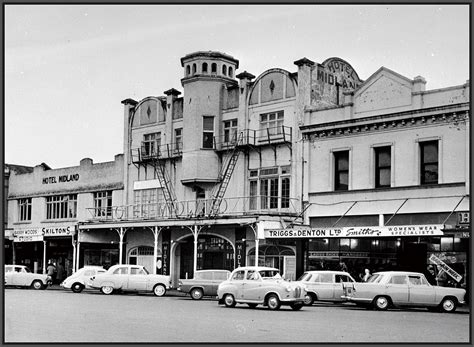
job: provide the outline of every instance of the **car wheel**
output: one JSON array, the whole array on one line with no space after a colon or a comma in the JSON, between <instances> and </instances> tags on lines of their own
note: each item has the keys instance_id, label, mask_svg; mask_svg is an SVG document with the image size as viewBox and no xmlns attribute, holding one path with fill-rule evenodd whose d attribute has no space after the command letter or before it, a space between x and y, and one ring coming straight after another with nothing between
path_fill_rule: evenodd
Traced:
<instances>
[{"instance_id":1,"label":"car wheel","mask_svg":"<svg viewBox=\"0 0 474 347\"><path fill-rule=\"evenodd\" d=\"M311 306L314 302L314 298L312 294L307 293L304 298L304 305Z\"/></svg>"},{"instance_id":2,"label":"car wheel","mask_svg":"<svg viewBox=\"0 0 474 347\"><path fill-rule=\"evenodd\" d=\"M281 304L279 299L275 294L271 294L267 299L267 305L269 309L273 310L277 310L279 309Z\"/></svg>"},{"instance_id":3,"label":"car wheel","mask_svg":"<svg viewBox=\"0 0 474 347\"><path fill-rule=\"evenodd\" d=\"M290 306L292 309L293 310L297 311L301 309L302 308L304 304L302 303L293 303L295 304L291 304Z\"/></svg>"},{"instance_id":4,"label":"car wheel","mask_svg":"<svg viewBox=\"0 0 474 347\"><path fill-rule=\"evenodd\" d=\"M384 296L379 296L374 299L374 307L378 310L387 310L390 303L388 297Z\"/></svg>"},{"instance_id":5,"label":"car wheel","mask_svg":"<svg viewBox=\"0 0 474 347\"><path fill-rule=\"evenodd\" d=\"M448 297L449 298L444 298L441 303L440 306L442 312L450 313L455 311L457 306L455 299Z\"/></svg>"},{"instance_id":6,"label":"car wheel","mask_svg":"<svg viewBox=\"0 0 474 347\"><path fill-rule=\"evenodd\" d=\"M109 295L113 293L113 287L111 286L105 286L101 287L101 290L103 294Z\"/></svg>"},{"instance_id":7,"label":"car wheel","mask_svg":"<svg viewBox=\"0 0 474 347\"><path fill-rule=\"evenodd\" d=\"M224 298L224 302L226 307L235 307L236 303L233 295L229 294L226 294Z\"/></svg>"},{"instance_id":8,"label":"car wheel","mask_svg":"<svg viewBox=\"0 0 474 347\"><path fill-rule=\"evenodd\" d=\"M198 300L202 299L203 295L203 290L199 288L193 288L190 293L192 299L197 300Z\"/></svg>"},{"instance_id":9,"label":"car wheel","mask_svg":"<svg viewBox=\"0 0 474 347\"><path fill-rule=\"evenodd\" d=\"M71 286L71 290L75 293L79 293L83 291L84 287L81 283L75 283Z\"/></svg>"},{"instance_id":10,"label":"car wheel","mask_svg":"<svg viewBox=\"0 0 474 347\"><path fill-rule=\"evenodd\" d=\"M252 309L256 308L258 304L252 303L248 303L247 305Z\"/></svg>"},{"instance_id":11,"label":"car wheel","mask_svg":"<svg viewBox=\"0 0 474 347\"><path fill-rule=\"evenodd\" d=\"M32 286L35 290L39 290L44 288L43 283L39 280L35 280L34 282L33 280Z\"/></svg>"},{"instance_id":12,"label":"car wheel","mask_svg":"<svg viewBox=\"0 0 474 347\"><path fill-rule=\"evenodd\" d=\"M160 297L165 295L166 291L166 290L165 286L161 284L157 284L153 289L153 291L154 295Z\"/></svg>"}]
</instances>

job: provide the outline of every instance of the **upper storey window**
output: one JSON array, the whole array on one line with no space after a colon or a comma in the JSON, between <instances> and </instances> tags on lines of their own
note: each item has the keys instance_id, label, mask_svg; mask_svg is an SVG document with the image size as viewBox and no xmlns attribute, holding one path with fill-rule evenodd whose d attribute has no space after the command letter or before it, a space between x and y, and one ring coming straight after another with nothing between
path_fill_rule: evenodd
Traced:
<instances>
[{"instance_id":1,"label":"upper storey window","mask_svg":"<svg viewBox=\"0 0 474 347\"><path fill-rule=\"evenodd\" d=\"M228 66L224 65L222 67L222 73L223 75L227 75L227 67Z\"/></svg>"},{"instance_id":2,"label":"upper storey window","mask_svg":"<svg viewBox=\"0 0 474 347\"><path fill-rule=\"evenodd\" d=\"M214 117L212 116L203 116L203 148L210 149L214 148L213 144L214 130Z\"/></svg>"},{"instance_id":3,"label":"upper storey window","mask_svg":"<svg viewBox=\"0 0 474 347\"><path fill-rule=\"evenodd\" d=\"M349 151L339 151L334 153L334 189L337 191L344 190L348 190L349 182Z\"/></svg>"},{"instance_id":4,"label":"upper storey window","mask_svg":"<svg viewBox=\"0 0 474 347\"><path fill-rule=\"evenodd\" d=\"M208 65L207 63L203 63L202 66L202 73L208 73Z\"/></svg>"},{"instance_id":5,"label":"upper storey window","mask_svg":"<svg viewBox=\"0 0 474 347\"><path fill-rule=\"evenodd\" d=\"M20 221L31 221L32 198L24 198L18 200L18 210L19 214L18 219Z\"/></svg>"},{"instance_id":6,"label":"upper storey window","mask_svg":"<svg viewBox=\"0 0 474 347\"><path fill-rule=\"evenodd\" d=\"M420 182L422 185L429 184L438 184L438 170L439 166L438 157L438 141L426 141L424 142L420 142Z\"/></svg>"},{"instance_id":7,"label":"upper storey window","mask_svg":"<svg viewBox=\"0 0 474 347\"><path fill-rule=\"evenodd\" d=\"M260 115L260 129L263 136L268 132L269 135L275 135L283 133L284 111L277 111L279 112L266 113Z\"/></svg>"},{"instance_id":8,"label":"upper storey window","mask_svg":"<svg viewBox=\"0 0 474 347\"><path fill-rule=\"evenodd\" d=\"M189 76L190 74L190 67L188 64L186 67L186 76Z\"/></svg>"},{"instance_id":9,"label":"upper storey window","mask_svg":"<svg viewBox=\"0 0 474 347\"><path fill-rule=\"evenodd\" d=\"M46 198L46 209L47 207L46 220L54 219L77 218L77 194L69 194L71 195L50 196Z\"/></svg>"},{"instance_id":10,"label":"upper storey window","mask_svg":"<svg viewBox=\"0 0 474 347\"><path fill-rule=\"evenodd\" d=\"M233 76L233 71L232 67L229 67L228 70L228 76L232 78Z\"/></svg>"},{"instance_id":11,"label":"upper storey window","mask_svg":"<svg viewBox=\"0 0 474 347\"><path fill-rule=\"evenodd\" d=\"M390 187L391 183L391 146L385 146L383 147L378 147L374 149L375 151L375 187L377 188L386 187Z\"/></svg>"},{"instance_id":12,"label":"upper storey window","mask_svg":"<svg viewBox=\"0 0 474 347\"><path fill-rule=\"evenodd\" d=\"M216 73L217 71L217 65L216 63L212 63L211 68L211 73Z\"/></svg>"},{"instance_id":13,"label":"upper storey window","mask_svg":"<svg viewBox=\"0 0 474 347\"><path fill-rule=\"evenodd\" d=\"M195 74L197 70L196 68L196 64L193 64L192 67L192 74Z\"/></svg>"},{"instance_id":14,"label":"upper storey window","mask_svg":"<svg viewBox=\"0 0 474 347\"><path fill-rule=\"evenodd\" d=\"M235 120L224 121L224 142L227 143L231 142L232 143L236 141L237 139L237 119L233 119Z\"/></svg>"},{"instance_id":15,"label":"upper storey window","mask_svg":"<svg viewBox=\"0 0 474 347\"><path fill-rule=\"evenodd\" d=\"M143 156L155 156L157 155L159 150L159 146L161 145L161 133L149 133L151 134L146 134L144 135L144 139L142 143L142 152Z\"/></svg>"}]
</instances>

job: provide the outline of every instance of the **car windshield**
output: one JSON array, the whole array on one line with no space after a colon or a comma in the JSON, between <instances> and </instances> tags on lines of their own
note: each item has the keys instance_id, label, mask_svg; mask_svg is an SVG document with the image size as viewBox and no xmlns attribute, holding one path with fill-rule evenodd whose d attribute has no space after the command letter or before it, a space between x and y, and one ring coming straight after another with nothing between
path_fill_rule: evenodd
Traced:
<instances>
[{"instance_id":1,"label":"car windshield","mask_svg":"<svg viewBox=\"0 0 474 347\"><path fill-rule=\"evenodd\" d=\"M380 274L375 274L370 277L369 278L367 281L369 283L376 283L380 282L380 280L384 277Z\"/></svg>"},{"instance_id":2,"label":"car windshield","mask_svg":"<svg viewBox=\"0 0 474 347\"><path fill-rule=\"evenodd\" d=\"M270 279L281 278L281 275L280 275L278 270L260 270L259 272L260 276L264 279Z\"/></svg>"},{"instance_id":3,"label":"car windshield","mask_svg":"<svg viewBox=\"0 0 474 347\"><path fill-rule=\"evenodd\" d=\"M303 273L298 279L297 281L309 281L310 277L311 279L311 274L307 273Z\"/></svg>"}]
</instances>

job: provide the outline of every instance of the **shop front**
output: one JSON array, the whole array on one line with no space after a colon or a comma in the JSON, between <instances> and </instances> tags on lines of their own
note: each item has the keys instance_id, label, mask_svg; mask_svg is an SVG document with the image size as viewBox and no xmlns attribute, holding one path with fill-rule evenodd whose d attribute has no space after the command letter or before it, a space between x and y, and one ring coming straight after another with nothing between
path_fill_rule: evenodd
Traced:
<instances>
[{"instance_id":1,"label":"shop front","mask_svg":"<svg viewBox=\"0 0 474 347\"><path fill-rule=\"evenodd\" d=\"M415 271L425 273L433 284L462 287L467 286L468 262L468 238L450 233L443 224L428 224L424 225L368 226L330 228L296 227L292 229L272 229L265 230L265 239L269 240L273 239L282 242L290 239L302 241L302 251L296 254L297 260L303 264L303 268L298 272L313 270L343 270L348 272L356 279L361 279L365 269L369 269L370 272L396 270Z\"/></svg>"}]
</instances>

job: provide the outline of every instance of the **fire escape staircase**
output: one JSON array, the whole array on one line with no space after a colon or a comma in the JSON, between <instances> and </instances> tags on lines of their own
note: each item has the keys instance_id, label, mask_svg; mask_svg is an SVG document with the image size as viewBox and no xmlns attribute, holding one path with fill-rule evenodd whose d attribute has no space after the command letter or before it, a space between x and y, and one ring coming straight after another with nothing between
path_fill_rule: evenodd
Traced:
<instances>
[{"instance_id":1,"label":"fire escape staircase","mask_svg":"<svg viewBox=\"0 0 474 347\"><path fill-rule=\"evenodd\" d=\"M228 153L231 153L225 165L223 165L222 169L219 175L220 183L214 191L212 195L212 199L211 204L209 210L209 217L212 218L216 217L218 215L220 206L231 178L237 162L240 152L241 152L240 147L243 142L243 132L241 132L238 137L233 146L229 148Z\"/></svg>"}]
</instances>

